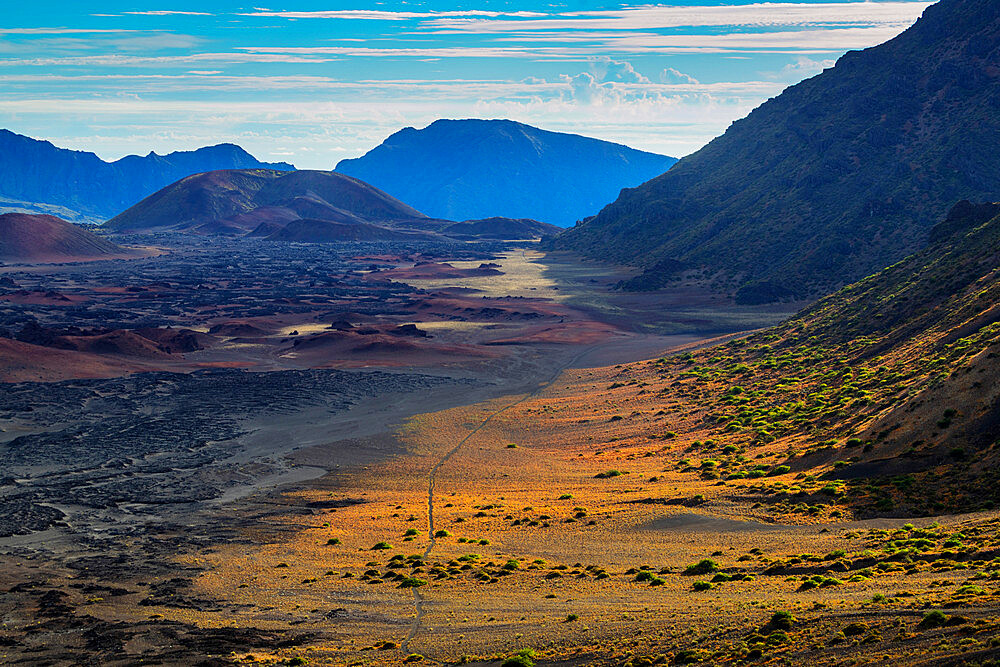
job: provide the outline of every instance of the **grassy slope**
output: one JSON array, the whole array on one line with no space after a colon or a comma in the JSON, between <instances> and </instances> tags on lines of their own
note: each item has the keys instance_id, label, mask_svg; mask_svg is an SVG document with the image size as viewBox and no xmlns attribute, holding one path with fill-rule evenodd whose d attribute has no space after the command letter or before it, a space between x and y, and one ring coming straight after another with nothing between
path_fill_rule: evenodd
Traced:
<instances>
[{"instance_id":1,"label":"grassy slope","mask_svg":"<svg viewBox=\"0 0 1000 667\"><path fill-rule=\"evenodd\" d=\"M878 47L846 54L834 67L783 92L731 126L727 132L652 181L627 191L595 217L558 237L555 246L614 261L635 263L661 274L665 258L724 274L718 286L731 289L763 279L793 292L827 293L920 249L929 229L955 200L992 198L1000 165L990 148L1000 137L1000 122L995 112L1000 94L1000 81L992 64L1000 47L1000 7L990 0L942 0L902 35Z\"/></svg>"},{"instance_id":2,"label":"grassy slope","mask_svg":"<svg viewBox=\"0 0 1000 667\"><path fill-rule=\"evenodd\" d=\"M820 478L856 479L877 478L875 485L854 480L852 501L863 514L896 510L919 514L980 507L1000 500L991 465L971 467L962 463L973 456L981 463L995 463L996 426L1000 423L996 378L1000 370L996 349L1000 327L998 251L1000 247L1000 215L970 230L961 231L898 263L823 300L778 327L711 350L654 362L657 375L674 381L663 393L701 416L687 428L716 443L716 450L728 445L749 453L761 448L777 455L795 472L805 472ZM729 456L720 458L724 476L750 474L755 464Z\"/></svg>"}]
</instances>

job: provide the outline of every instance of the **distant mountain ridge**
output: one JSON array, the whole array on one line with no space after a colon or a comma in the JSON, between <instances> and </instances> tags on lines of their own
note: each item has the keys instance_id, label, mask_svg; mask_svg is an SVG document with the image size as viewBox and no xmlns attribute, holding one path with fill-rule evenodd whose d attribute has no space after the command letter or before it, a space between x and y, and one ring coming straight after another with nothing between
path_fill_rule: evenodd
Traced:
<instances>
[{"instance_id":1,"label":"distant mountain ridge","mask_svg":"<svg viewBox=\"0 0 1000 667\"><path fill-rule=\"evenodd\" d=\"M56 213L71 220L98 222L104 221L165 186L191 174L229 168L266 168L286 171L295 169L289 163L262 163L237 145L224 144L160 155L151 152L145 156L128 156L113 162L106 162L93 153L59 148L47 141L42 141L0 129L0 210L19 210L33 212Z\"/></svg>"},{"instance_id":2,"label":"distant mountain ridge","mask_svg":"<svg viewBox=\"0 0 1000 667\"><path fill-rule=\"evenodd\" d=\"M930 229L955 201L996 199L1000 191L1000 87L1000 4L993 0L944 0L928 8L914 25L884 45L845 54L833 68L789 88L732 125L727 132L652 181L625 191L595 217L562 234L551 247L648 268L640 284L656 288L683 270L706 269L708 274L722 274L728 288L754 302L789 296L815 296L872 273L925 245Z\"/></svg>"},{"instance_id":3,"label":"distant mountain ridge","mask_svg":"<svg viewBox=\"0 0 1000 667\"><path fill-rule=\"evenodd\" d=\"M362 179L434 217L456 220L484 219L493 217L526 218L564 226L593 214L617 196L622 188L634 186L666 171L678 160L609 142L573 134L552 132L509 120L439 120L420 130L411 127L398 131L360 158L340 160L335 170Z\"/></svg>"}]
</instances>

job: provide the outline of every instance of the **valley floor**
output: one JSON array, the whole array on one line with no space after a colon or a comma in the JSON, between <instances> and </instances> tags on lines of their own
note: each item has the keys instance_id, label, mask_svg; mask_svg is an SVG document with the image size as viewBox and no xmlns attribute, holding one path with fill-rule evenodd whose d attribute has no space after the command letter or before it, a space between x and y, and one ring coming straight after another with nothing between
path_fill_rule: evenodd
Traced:
<instances>
[{"instance_id":1,"label":"valley floor","mask_svg":"<svg viewBox=\"0 0 1000 667\"><path fill-rule=\"evenodd\" d=\"M992 511L921 519L874 518L835 484L781 467L782 453L766 445L727 451L724 442L708 443L698 429L703 409L679 390L686 378L651 358L697 348L742 321L759 325L780 315L736 312L720 325L691 324L714 311L710 301L663 314L655 329L675 337L629 331L619 324L633 308L653 314L653 304L584 298L589 267L555 262L538 273L538 259L524 254L504 268L510 283L474 278L431 285L411 279L423 289L546 290L545 298L559 304L596 303L594 319L515 332L535 336L533 343L499 346L514 351L499 360L436 367L453 384L411 386L386 404L360 397L337 413L325 407L258 415L236 439L241 474L262 483L231 484L214 500L148 509L140 499L104 509L134 512L129 522L70 514L69 524L3 539L0 549L0 660L6 664L328 664L332 665L499 664L520 652L532 656L510 664L596 665L707 664L988 664L999 651L1000 515ZM760 473L728 478L709 469L728 464ZM471 328L453 325L448 344L460 344ZM36 469L11 485L42 484ZM267 454L276 468L253 471Z\"/></svg>"}]
</instances>

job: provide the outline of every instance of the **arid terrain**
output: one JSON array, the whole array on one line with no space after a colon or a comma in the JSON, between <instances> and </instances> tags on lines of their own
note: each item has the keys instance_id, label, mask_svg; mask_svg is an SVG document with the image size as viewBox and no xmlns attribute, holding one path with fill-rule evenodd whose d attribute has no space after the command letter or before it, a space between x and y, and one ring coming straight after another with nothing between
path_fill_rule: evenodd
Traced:
<instances>
[{"instance_id":1,"label":"arid terrain","mask_svg":"<svg viewBox=\"0 0 1000 667\"><path fill-rule=\"evenodd\" d=\"M399 548L369 552L376 542L398 543L408 555L428 550L421 560L465 556L467 539L431 537L444 525L467 518L486 564L506 538L507 521L483 522L509 503L555 508L525 487L550 495L567 483L553 477L560 462L550 459L542 486L519 478L537 468L529 440L510 448L508 419L565 385L568 370L638 360L773 322L787 314L791 306L734 307L692 282L674 297L685 308L662 308L662 297L610 291L629 272L497 241L447 246L381 243L281 246L266 242L137 237L130 245L151 249L137 259L2 267L3 376L0 445L6 468L0 478L3 610L2 659L13 664L123 664L247 660L266 664L291 660L303 649L331 664L369 659L364 649L375 642L396 645L375 655L390 663L417 651L486 654L506 650L488 622L468 631L469 642L437 645L436 618L445 604L427 587L419 625L411 590L367 583L376 556L388 562ZM307 584L319 597L307 615L288 614L279 598L298 597L300 569L313 566L339 572ZM434 500L436 528L429 527L428 486L433 480L451 501ZM451 586L451 605L494 590ZM315 519L331 534L317 536L301 524ZM269 563L276 552L287 554L288 572ZM516 586L506 604L518 607ZM479 614L498 615L486 602ZM568 641L557 632L545 641ZM580 536L564 543L577 550Z\"/></svg>"},{"instance_id":2,"label":"arid terrain","mask_svg":"<svg viewBox=\"0 0 1000 667\"><path fill-rule=\"evenodd\" d=\"M70 355L39 382L17 374L4 387L2 567L2 658L9 664L278 664L389 665L413 662L496 664L522 651L538 664L647 664L688 663L882 664L892 657L913 664L953 664L955 655L992 656L1000 628L992 597L998 544L996 512L967 502L922 503L912 493L916 481L870 482L847 474L863 439L818 441L824 412L808 410L794 424L772 416L776 439L716 417L764 391L808 395L809 377L790 377L781 358L804 370L822 347L770 357L762 345L795 325L741 339L732 335L781 320L794 305L736 307L691 281L672 293L638 294L608 290L627 273L522 246L481 245L456 256L431 247L419 255L389 247L316 248L273 262L242 241L222 250L185 244L133 262L8 267L6 323L33 319L10 344ZM824 366L815 368L828 393L819 406L865 391L855 383L831 385ZM287 264L304 276L277 297L270 286ZM121 327L87 328L90 313L120 313ZM161 346L124 347L138 335Z\"/></svg>"}]
</instances>

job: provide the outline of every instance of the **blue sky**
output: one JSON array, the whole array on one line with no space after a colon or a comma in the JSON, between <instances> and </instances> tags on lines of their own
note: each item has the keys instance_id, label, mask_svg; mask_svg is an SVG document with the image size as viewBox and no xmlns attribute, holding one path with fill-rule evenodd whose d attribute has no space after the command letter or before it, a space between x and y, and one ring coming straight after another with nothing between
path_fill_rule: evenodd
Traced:
<instances>
[{"instance_id":1,"label":"blue sky","mask_svg":"<svg viewBox=\"0 0 1000 667\"><path fill-rule=\"evenodd\" d=\"M767 98L832 64L843 52L882 43L910 25L930 2L906 0L889 2L811 1L758 3L738 0L675 0L667 4L501 1L462 4L412 1L358 2L289 0L259 6L219 2L133 2L22 2L4 8L0 30L0 127L114 159L130 153L167 152L227 141L238 143L262 159L285 160L304 168L332 168L340 158L358 156L403 126L422 127L437 118L510 118L552 130L576 132L678 157L693 152Z\"/></svg>"}]
</instances>

